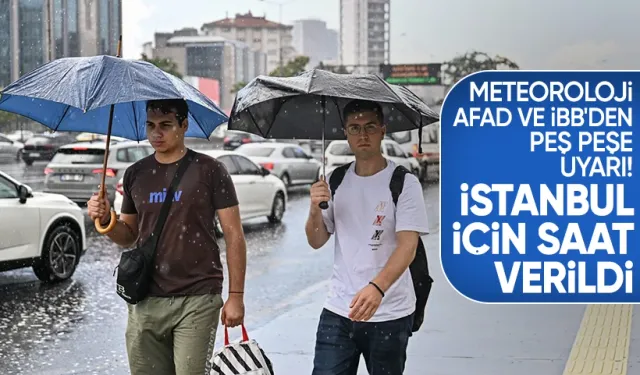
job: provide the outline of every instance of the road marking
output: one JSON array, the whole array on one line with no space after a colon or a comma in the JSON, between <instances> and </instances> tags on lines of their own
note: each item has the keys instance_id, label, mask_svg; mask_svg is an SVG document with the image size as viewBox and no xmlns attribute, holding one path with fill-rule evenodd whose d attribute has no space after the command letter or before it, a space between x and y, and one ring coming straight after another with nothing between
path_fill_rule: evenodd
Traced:
<instances>
[{"instance_id":1,"label":"road marking","mask_svg":"<svg viewBox=\"0 0 640 375\"><path fill-rule=\"evenodd\" d=\"M588 305L585 312L568 360L563 375L627 375L633 309L633 305L619 304L611 305Z\"/></svg>"}]
</instances>

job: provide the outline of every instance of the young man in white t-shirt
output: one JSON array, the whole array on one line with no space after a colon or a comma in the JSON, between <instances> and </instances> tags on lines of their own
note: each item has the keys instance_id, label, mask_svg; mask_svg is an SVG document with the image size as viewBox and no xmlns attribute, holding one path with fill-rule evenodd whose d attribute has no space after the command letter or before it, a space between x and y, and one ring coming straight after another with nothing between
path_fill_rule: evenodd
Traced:
<instances>
[{"instance_id":1,"label":"young man in white t-shirt","mask_svg":"<svg viewBox=\"0 0 640 375\"><path fill-rule=\"evenodd\" d=\"M393 202L389 184L396 165L382 156L381 143L385 135L383 112L377 103L355 100L347 105L343 112L344 131L355 158L332 200L328 184L330 176L312 186L310 214L305 228L308 242L315 250L323 246L335 234L335 257L330 292L320 317L316 340L313 375L356 375L360 356L364 357L370 375L401 375L404 370L408 340L411 335L416 299L409 267L414 258L419 236L428 233L428 223L422 188L417 178L411 174L406 174L404 186L396 207ZM329 201L329 208L323 211L318 204Z\"/></svg>"}]
</instances>

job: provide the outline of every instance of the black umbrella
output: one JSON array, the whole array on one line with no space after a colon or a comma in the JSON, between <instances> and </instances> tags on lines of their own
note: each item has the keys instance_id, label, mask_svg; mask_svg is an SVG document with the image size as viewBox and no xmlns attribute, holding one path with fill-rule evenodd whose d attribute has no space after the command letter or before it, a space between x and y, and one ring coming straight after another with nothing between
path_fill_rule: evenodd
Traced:
<instances>
[{"instance_id":1,"label":"black umbrella","mask_svg":"<svg viewBox=\"0 0 640 375\"><path fill-rule=\"evenodd\" d=\"M267 138L290 139L321 139L325 149L325 140L344 139L342 111L350 101L356 99L378 102L383 110L387 133L420 129L419 136L422 136L422 127L438 121L440 117L406 87L391 85L374 74L339 74L317 69L313 69L292 77L258 76L237 93L227 129L251 133ZM324 150L322 155L323 177L325 174ZM328 206L324 201L321 207Z\"/></svg>"}]
</instances>

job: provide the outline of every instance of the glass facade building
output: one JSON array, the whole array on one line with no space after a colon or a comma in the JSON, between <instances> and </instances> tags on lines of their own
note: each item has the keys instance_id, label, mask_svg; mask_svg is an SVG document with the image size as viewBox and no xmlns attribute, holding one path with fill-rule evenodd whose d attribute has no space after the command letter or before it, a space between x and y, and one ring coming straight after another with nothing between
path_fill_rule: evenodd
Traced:
<instances>
[{"instance_id":1,"label":"glass facade building","mask_svg":"<svg viewBox=\"0 0 640 375\"><path fill-rule=\"evenodd\" d=\"M11 73L12 59L11 61L12 53L12 38L11 15L11 0L0 0L0 87L7 86L12 80Z\"/></svg>"},{"instance_id":2,"label":"glass facade building","mask_svg":"<svg viewBox=\"0 0 640 375\"><path fill-rule=\"evenodd\" d=\"M118 41L122 29L121 14L122 0L0 0L0 87L6 86L11 82L51 60L64 57L72 57L105 54L115 55Z\"/></svg>"},{"instance_id":3,"label":"glass facade building","mask_svg":"<svg viewBox=\"0 0 640 375\"><path fill-rule=\"evenodd\" d=\"M65 29L66 27L66 38L67 44L65 47L65 56L73 57L76 56L80 56L80 46L79 23L78 19L79 17L79 13L78 0L66 0L66 10L65 14L66 22Z\"/></svg>"},{"instance_id":4,"label":"glass facade building","mask_svg":"<svg viewBox=\"0 0 640 375\"><path fill-rule=\"evenodd\" d=\"M18 18L19 30L18 34L20 47L19 60L19 75L23 75L41 66L45 61L45 27L46 17L44 0L19 0Z\"/></svg>"}]
</instances>

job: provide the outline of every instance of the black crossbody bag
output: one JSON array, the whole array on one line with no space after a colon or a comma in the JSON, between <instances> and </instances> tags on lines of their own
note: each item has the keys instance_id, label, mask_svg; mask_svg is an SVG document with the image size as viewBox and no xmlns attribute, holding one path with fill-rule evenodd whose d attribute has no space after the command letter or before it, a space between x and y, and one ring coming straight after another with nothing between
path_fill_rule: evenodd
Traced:
<instances>
[{"instance_id":1,"label":"black crossbody bag","mask_svg":"<svg viewBox=\"0 0 640 375\"><path fill-rule=\"evenodd\" d=\"M150 237L140 246L122 253L119 264L117 268L116 291L118 295L130 304L136 304L145 299L148 293L155 265L155 258L158 242L169 213L173 200L174 192L179 184L182 177L193 159L192 151L188 150L186 155L179 163L178 168L166 195L157 221L154 229Z\"/></svg>"}]
</instances>

